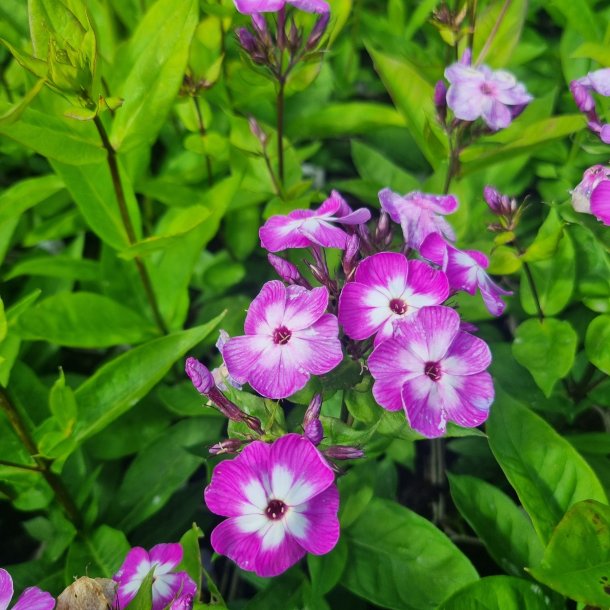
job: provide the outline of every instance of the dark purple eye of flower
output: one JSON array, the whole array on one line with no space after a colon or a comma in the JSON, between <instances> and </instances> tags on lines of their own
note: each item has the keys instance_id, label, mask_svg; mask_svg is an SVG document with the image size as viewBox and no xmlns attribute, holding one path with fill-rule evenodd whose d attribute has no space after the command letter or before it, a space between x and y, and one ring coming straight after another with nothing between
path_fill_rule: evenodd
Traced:
<instances>
[{"instance_id":1,"label":"dark purple eye of flower","mask_svg":"<svg viewBox=\"0 0 610 610\"><path fill-rule=\"evenodd\" d=\"M486 82L485 82L481 85L480 89L481 93L485 94L486 95L494 95L495 91L495 88L490 84Z\"/></svg>"},{"instance_id":2,"label":"dark purple eye of flower","mask_svg":"<svg viewBox=\"0 0 610 610\"><path fill-rule=\"evenodd\" d=\"M440 380L441 376L441 369L439 363L435 362L427 362L425 365L424 373L432 380L436 382Z\"/></svg>"},{"instance_id":3,"label":"dark purple eye of flower","mask_svg":"<svg viewBox=\"0 0 610 610\"><path fill-rule=\"evenodd\" d=\"M408 306L403 300L399 299L392 299L389 304L390 309L396 314L400 315L404 315L406 313Z\"/></svg>"},{"instance_id":4,"label":"dark purple eye of flower","mask_svg":"<svg viewBox=\"0 0 610 610\"><path fill-rule=\"evenodd\" d=\"M292 335L291 331L284 326L280 326L274 330L273 337L274 343L283 345L287 343L290 339Z\"/></svg>"},{"instance_id":5,"label":"dark purple eye of flower","mask_svg":"<svg viewBox=\"0 0 610 610\"><path fill-rule=\"evenodd\" d=\"M286 509L286 505L280 500L275 499L270 501L265 511L268 518L272 520L276 520L280 519L284 516Z\"/></svg>"}]
</instances>

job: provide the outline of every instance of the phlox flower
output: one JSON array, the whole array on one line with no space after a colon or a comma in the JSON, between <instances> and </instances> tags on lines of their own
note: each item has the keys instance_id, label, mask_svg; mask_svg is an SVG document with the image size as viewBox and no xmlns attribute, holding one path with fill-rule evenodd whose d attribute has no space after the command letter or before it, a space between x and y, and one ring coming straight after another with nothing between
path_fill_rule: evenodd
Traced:
<instances>
[{"instance_id":1,"label":"phlox flower","mask_svg":"<svg viewBox=\"0 0 610 610\"><path fill-rule=\"evenodd\" d=\"M476 427L486 420L494 395L492 378L485 370L491 362L491 354L486 342L460 330L460 317L453 309L442 306L421 308L416 314L397 323L394 336L376 347L368 360L368 367L374 379L373 396L382 407L393 411L404 409L411 428L429 438L438 437L445 433L447 421L452 421L463 427Z\"/></svg>"},{"instance_id":2,"label":"phlox flower","mask_svg":"<svg viewBox=\"0 0 610 610\"><path fill-rule=\"evenodd\" d=\"M301 559L307 552L317 555L325 554L333 549L339 539L339 524L337 516L339 497L332 470L309 440L299 434L288 434L269 444L257 440L246 446L236 458L224 461L216 466L204 495L206 504L211 511L228 518L212 531L211 544L215 551L229 557L242 569L252 571L262 577L277 576Z\"/></svg>"},{"instance_id":3,"label":"phlox flower","mask_svg":"<svg viewBox=\"0 0 610 610\"><path fill-rule=\"evenodd\" d=\"M339 299L338 320L349 337L360 340L375 335L375 345L392 336L394 323L398 320L413 314L421 307L442 303L449 296L449 283L444 273L431 268L428 264L421 261L407 259L402 253L382 252L364 259L358 266L353 281L345 284Z\"/></svg>"},{"instance_id":4,"label":"phlox flower","mask_svg":"<svg viewBox=\"0 0 610 610\"><path fill-rule=\"evenodd\" d=\"M453 229L443 216L455 212L458 207L458 200L453 195L431 195L415 191L402 196L386 188L379 192L380 207L386 211L394 222L401 224L406 245L411 248L418 249L426 236L432 233L438 233L452 241L456 238Z\"/></svg>"},{"instance_id":5,"label":"phlox flower","mask_svg":"<svg viewBox=\"0 0 610 610\"><path fill-rule=\"evenodd\" d=\"M176 543L155 545L149 552L140 547L135 547L130 550L118 572L112 578L118 583L117 596L121 608L125 608L135 596L147 575L154 569L153 576L152 595L153 599L152 610L162 610L171 602L185 596L194 596L196 592L196 585L186 572L175 572L175 569L182 560L183 550L180 544Z\"/></svg>"},{"instance_id":6,"label":"phlox flower","mask_svg":"<svg viewBox=\"0 0 610 610\"><path fill-rule=\"evenodd\" d=\"M474 67L461 62L457 62L445 69L445 76L450 83L446 100L456 118L467 121L473 121L480 117L485 121L489 128L495 131L507 127L513 120L533 98L527 91L523 84L519 83L511 73L503 70L494 71L485 65Z\"/></svg>"},{"instance_id":7,"label":"phlox flower","mask_svg":"<svg viewBox=\"0 0 610 610\"><path fill-rule=\"evenodd\" d=\"M288 397L304 387L311 375L322 375L336 367L343 358L338 332L337 318L331 314L325 313L328 305L329 292L324 286L309 290L297 285L286 287L279 281L266 282L249 307L244 326L246 335L230 338L224 346L223 354L229 374L238 383L249 383L260 395L276 399Z\"/></svg>"},{"instance_id":8,"label":"phlox flower","mask_svg":"<svg viewBox=\"0 0 610 610\"><path fill-rule=\"evenodd\" d=\"M275 12L280 10L287 5L292 5L299 9L307 12L320 14L330 12L329 4L324 0L234 0L235 6L240 13L249 14L267 12Z\"/></svg>"},{"instance_id":9,"label":"phlox flower","mask_svg":"<svg viewBox=\"0 0 610 610\"><path fill-rule=\"evenodd\" d=\"M270 217L260 229L259 234L262 246L271 253L291 248L305 248L315 245L326 247L345 249L349 235L336 224L351 225L357 225L367 222L371 217L371 212L364 208L353 211L337 191L332 191L331 196L316 210L295 210L286 215L278 215Z\"/></svg>"},{"instance_id":10,"label":"phlox flower","mask_svg":"<svg viewBox=\"0 0 610 610\"><path fill-rule=\"evenodd\" d=\"M439 266L446 273L451 289L464 291L472 295L479 289L488 311L495 316L500 316L503 312L506 305L500 296L511 295L512 292L504 290L491 279L485 270L489 265L489 260L482 252L471 250L462 251L445 242L439 235L429 235L422 245L420 252L423 257Z\"/></svg>"},{"instance_id":11,"label":"phlox flower","mask_svg":"<svg viewBox=\"0 0 610 610\"><path fill-rule=\"evenodd\" d=\"M584 172L582 181L578 184L572 192L572 204L575 210L579 212L593 214L595 217L606 225L610 225L610 167L599 165L595 165Z\"/></svg>"},{"instance_id":12,"label":"phlox flower","mask_svg":"<svg viewBox=\"0 0 610 610\"><path fill-rule=\"evenodd\" d=\"M22 593L12 608L12 610L53 610L55 607L55 600L50 594L41 590L37 587L28 587ZM7 610L9 604L13 596L14 591L12 578L6 570L0 568L0 610Z\"/></svg>"},{"instance_id":13,"label":"phlox flower","mask_svg":"<svg viewBox=\"0 0 610 610\"><path fill-rule=\"evenodd\" d=\"M590 72L585 76L570 83L570 88L572 95L579 110L587 115L588 123L588 127L594 132L598 134L601 140L605 143L610 143L610 125L601 122L596 111L595 101L591 93L594 92L606 97L610 96L610 68L606 68Z\"/></svg>"}]
</instances>

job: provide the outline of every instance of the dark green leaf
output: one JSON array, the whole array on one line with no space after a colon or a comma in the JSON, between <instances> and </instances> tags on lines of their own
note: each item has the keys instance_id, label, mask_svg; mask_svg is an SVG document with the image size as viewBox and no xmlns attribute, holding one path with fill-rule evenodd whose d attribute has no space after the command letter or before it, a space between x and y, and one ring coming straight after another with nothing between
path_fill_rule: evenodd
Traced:
<instances>
[{"instance_id":1,"label":"dark green leaf","mask_svg":"<svg viewBox=\"0 0 610 610\"><path fill-rule=\"evenodd\" d=\"M588 325L585 342L587 356L592 363L598 368L610 376L610 315L605 314L597 317Z\"/></svg>"}]
</instances>

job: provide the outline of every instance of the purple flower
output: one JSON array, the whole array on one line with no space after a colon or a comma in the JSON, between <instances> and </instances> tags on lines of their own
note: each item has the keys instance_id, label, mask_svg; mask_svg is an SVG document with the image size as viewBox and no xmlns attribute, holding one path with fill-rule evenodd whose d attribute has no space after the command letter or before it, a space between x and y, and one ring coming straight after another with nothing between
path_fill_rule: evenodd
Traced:
<instances>
[{"instance_id":1,"label":"purple flower","mask_svg":"<svg viewBox=\"0 0 610 610\"><path fill-rule=\"evenodd\" d=\"M438 235L430 235L421 246L421 255L428 260L439 265L446 274L452 289L464 291L472 295L479 289L488 311L495 316L499 316L504 312L505 304L500 297L504 295L511 295L512 292L504 290L491 279L485 270L490 265L487 258L482 252L471 250L463 251L456 248L447 243Z\"/></svg>"},{"instance_id":2,"label":"purple flower","mask_svg":"<svg viewBox=\"0 0 610 610\"><path fill-rule=\"evenodd\" d=\"M185 366L185 371L199 393L207 395L211 389L216 385L213 377L208 368L193 357L189 357L186 361Z\"/></svg>"},{"instance_id":3,"label":"purple flower","mask_svg":"<svg viewBox=\"0 0 610 610\"><path fill-rule=\"evenodd\" d=\"M305 386L311 375L322 375L336 367L343 358L339 339L337 318L333 315L325 313L328 304L329 292L324 286L308 290L299 286L285 287L280 281L271 281L266 283L249 307L245 322L245 336L231 337L224 347L224 358L230 374L239 383L248 382L257 392L266 397L278 399L288 397Z\"/></svg>"},{"instance_id":4,"label":"purple flower","mask_svg":"<svg viewBox=\"0 0 610 610\"><path fill-rule=\"evenodd\" d=\"M570 88L576 104L580 111L587 113L595 109L595 102L591 94L592 91L604 96L610 96L610 68L605 68L588 73L585 77L575 80L570 83Z\"/></svg>"},{"instance_id":5,"label":"purple flower","mask_svg":"<svg viewBox=\"0 0 610 610\"><path fill-rule=\"evenodd\" d=\"M578 184L572 192L572 203L575 210L579 212L592 214L606 225L610 225L610 168L602 165L595 165L584 172L582 181Z\"/></svg>"},{"instance_id":6,"label":"purple flower","mask_svg":"<svg viewBox=\"0 0 610 610\"><path fill-rule=\"evenodd\" d=\"M308 552L317 555L325 554L333 549L339 539L339 524L337 516L339 497L332 470L310 441L298 434L287 434L270 445L260 441L250 442L235 459L222 462L215 467L210 484L205 490L205 503L211 511L228 518L212 531L211 544L215 551L229 557L242 569L252 571L262 577L271 577L280 574L297 562Z\"/></svg>"},{"instance_id":7,"label":"purple flower","mask_svg":"<svg viewBox=\"0 0 610 610\"><path fill-rule=\"evenodd\" d=\"M50 594L41 590L37 587L28 587L22 593L11 610L53 610L55 607L55 600ZM0 610L7 610L9 604L13 596L14 591L12 578L6 570L0 568Z\"/></svg>"},{"instance_id":8,"label":"purple flower","mask_svg":"<svg viewBox=\"0 0 610 610\"><path fill-rule=\"evenodd\" d=\"M458 206L458 200L453 195L431 195L415 191L401 196L387 188L380 191L379 196L382 209L388 213L393 221L401 224L405 241L408 247L418 249L425 238L431 233L439 233L452 242L455 238L453 230L443 216L455 212Z\"/></svg>"},{"instance_id":9,"label":"purple flower","mask_svg":"<svg viewBox=\"0 0 610 610\"><path fill-rule=\"evenodd\" d=\"M368 360L369 369L374 379L373 394L376 401L384 408L394 411L404 408L408 421L413 429L429 438L441 436L445 431L447 421L452 421L463 427L476 427L486 420L494 395L492 378L485 370L491 362L491 352L484 341L460 330L460 317L453 309L442 306L424 307L414 315L397 324L395 335L375 348Z\"/></svg>"},{"instance_id":10,"label":"purple flower","mask_svg":"<svg viewBox=\"0 0 610 610\"><path fill-rule=\"evenodd\" d=\"M286 216L280 215L270 217L259 231L262 247L273 253L290 248L305 248L314 245L336 248L345 249L349 235L342 229L334 224L355 225L367 222L371 216L370 212L363 207L353 212L337 191L332 191L331 196L316 210L295 210Z\"/></svg>"},{"instance_id":11,"label":"purple flower","mask_svg":"<svg viewBox=\"0 0 610 610\"><path fill-rule=\"evenodd\" d=\"M189 595L194 596L196 592L196 585L186 572L173 572L182 559L183 553L181 545L177 543L155 545L149 552L140 547L135 547L130 550L118 572L112 578L118 583L117 596L121 608L125 608L135 596L147 575L152 569L154 577L152 588L153 603L151 610L162 610L171 602L176 600L180 597Z\"/></svg>"},{"instance_id":12,"label":"purple flower","mask_svg":"<svg viewBox=\"0 0 610 610\"><path fill-rule=\"evenodd\" d=\"M473 67L457 62L448 67L445 71L445 76L451 84L447 93L447 103L453 112L456 118L467 121L474 121L481 116L489 128L495 131L507 127L511 122L533 98L522 84L518 82L513 75L506 71L501 70L495 71L484 65Z\"/></svg>"},{"instance_id":13,"label":"purple flower","mask_svg":"<svg viewBox=\"0 0 610 610\"><path fill-rule=\"evenodd\" d=\"M292 5L307 12L316 13L325 13L329 12L330 8L328 4L325 0L234 0L237 10L244 14L249 14L265 12L276 12L288 5Z\"/></svg>"},{"instance_id":14,"label":"purple flower","mask_svg":"<svg viewBox=\"0 0 610 610\"><path fill-rule=\"evenodd\" d=\"M394 323L403 318L414 314L420 307L441 304L449 296L449 283L444 273L431 268L427 263L415 260L408 260L402 253L382 252L364 259L357 268L354 281L345 285L340 296L338 318L348 337L359 340L365 339L375 334L374 346L392 336Z\"/></svg>"}]
</instances>

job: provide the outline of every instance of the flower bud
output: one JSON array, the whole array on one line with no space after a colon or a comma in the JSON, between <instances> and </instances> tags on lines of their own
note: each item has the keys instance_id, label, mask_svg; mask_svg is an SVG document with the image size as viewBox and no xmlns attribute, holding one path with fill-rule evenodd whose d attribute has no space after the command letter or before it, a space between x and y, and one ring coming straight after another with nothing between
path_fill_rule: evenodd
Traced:
<instances>
[{"instance_id":1,"label":"flower bud","mask_svg":"<svg viewBox=\"0 0 610 610\"><path fill-rule=\"evenodd\" d=\"M318 445L321 441L323 437L323 429L322 424L319 419L322 401L322 398L320 394L316 394L312 399L306 411L303 422L303 426L305 435L314 445Z\"/></svg>"},{"instance_id":2,"label":"flower bud","mask_svg":"<svg viewBox=\"0 0 610 610\"><path fill-rule=\"evenodd\" d=\"M358 448L349 446L331 446L323 452L327 458L338 460L347 460L358 459L364 457L364 451Z\"/></svg>"},{"instance_id":3,"label":"flower bud","mask_svg":"<svg viewBox=\"0 0 610 610\"><path fill-rule=\"evenodd\" d=\"M592 89L581 79L571 81L570 88L571 93L578 108L581 112L589 112L595 108L595 103L590 91Z\"/></svg>"},{"instance_id":4,"label":"flower bud","mask_svg":"<svg viewBox=\"0 0 610 610\"><path fill-rule=\"evenodd\" d=\"M199 393L200 393L206 396L215 385L213 377L208 368L193 357L189 357L186 361L185 368L186 373Z\"/></svg>"},{"instance_id":5,"label":"flower bud","mask_svg":"<svg viewBox=\"0 0 610 610\"><path fill-rule=\"evenodd\" d=\"M360 248L360 239L358 234L353 234L348 237L346 248L342 260L342 267L347 280L350 280L355 272L357 265L357 259Z\"/></svg>"},{"instance_id":6,"label":"flower bud","mask_svg":"<svg viewBox=\"0 0 610 610\"><path fill-rule=\"evenodd\" d=\"M316 48L316 47L325 33L329 22L330 17L330 13L326 12L321 14L316 23L309 36L305 47L306 51L310 51Z\"/></svg>"},{"instance_id":7,"label":"flower bud","mask_svg":"<svg viewBox=\"0 0 610 610\"><path fill-rule=\"evenodd\" d=\"M268 141L268 137L254 117L250 116L248 119L248 122L251 133L256 137L264 148Z\"/></svg>"},{"instance_id":8,"label":"flower bud","mask_svg":"<svg viewBox=\"0 0 610 610\"><path fill-rule=\"evenodd\" d=\"M248 29L244 28L239 28L236 33L239 43L244 50L251 56L257 51L258 47L256 40L252 33Z\"/></svg>"},{"instance_id":9,"label":"flower bud","mask_svg":"<svg viewBox=\"0 0 610 610\"><path fill-rule=\"evenodd\" d=\"M288 261L276 255L269 253L268 256L268 261L282 280L289 284L299 284L301 279L301 274L296 266Z\"/></svg>"},{"instance_id":10,"label":"flower bud","mask_svg":"<svg viewBox=\"0 0 610 610\"><path fill-rule=\"evenodd\" d=\"M440 122L444 125L446 121L447 111L447 101L446 103L447 88L445 83L443 80L439 80L435 85L434 94L434 103L437 113Z\"/></svg>"},{"instance_id":11,"label":"flower bud","mask_svg":"<svg viewBox=\"0 0 610 610\"><path fill-rule=\"evenodd\" d=\"M217 443L209 448L209 453L213 455L232 454L237 453L242 446L248 442L243 440L237 439L226 439L218 443Z\"/></svg>"}]
</instances>

